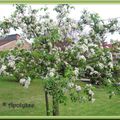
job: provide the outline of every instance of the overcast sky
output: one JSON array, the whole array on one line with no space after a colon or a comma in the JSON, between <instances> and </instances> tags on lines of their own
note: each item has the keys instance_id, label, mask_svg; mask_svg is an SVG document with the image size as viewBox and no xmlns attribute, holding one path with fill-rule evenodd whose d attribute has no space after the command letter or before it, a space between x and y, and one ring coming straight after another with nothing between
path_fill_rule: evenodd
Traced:
<instances>
[{"instance_id":1,"label":"overcast sky","mask_svg":"<svg viewBox=\"0 0 120 120\"><path fill-rule=\"evenodd\" d=\"M79 19L80 13L83 9L87 9L88 11L100 13L98 14L104 19L116 17L120 17L120 4L80 4L82 5L78 4L77 5L75 4L70 4L74 6L75 6L75 10L73 10L73 13L72 11L71 16L75 18L75 19ZM10 15L13 10L14 12L14 8L12 4L0 4L0 18L2 18L4 16L8 16ZM45 5L37 4L32 4L30 5L34 8L39 8L43 6L45 6ZM50 10L50 12L55 6L53 3L52 5L50 4L48 5L47 5ZM53 16L55 16L54 13L55 12L51 12L51 16L55 17Z\"/></svg>"},{"instance_id":2,"label":"overcast sky","mask_svg":"<svg viewBox=\"0 0 120 120\"><path fill-rule=\"evenodd\" d=\"M120 4L80 4L82 5L78 4L73 4L71 5L75 6L75 10L72 11L70 16L75 19L78 20L80 16L81 12L82 11L84 10L82 9L86 9L91 12L95 12L99 14L100 15L102 19L106 19L120 17ZM10 16L10 15L14 10L14 8L12 4L0 4L0 21L4 16L6 17ZM52 11L52 10L55 6L55 4L48 4L50 5L46 5L50 9L50 16L53 18L55 18L55 12ZM34 8L39 8L43 6L45 6L45 5L37 4L32 4L30 5ZM116 39L120 38L120 35L114 35L113 38ZM19 31L17 31L12 31L12 33L15 33Z\"/></svg>"}]
</instances>

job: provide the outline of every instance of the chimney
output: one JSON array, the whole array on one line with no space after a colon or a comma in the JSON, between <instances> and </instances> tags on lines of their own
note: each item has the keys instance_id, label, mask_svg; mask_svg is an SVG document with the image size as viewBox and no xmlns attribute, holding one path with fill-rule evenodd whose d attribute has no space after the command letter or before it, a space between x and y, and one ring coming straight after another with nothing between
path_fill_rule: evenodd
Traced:
<instances>
[{"instance_id":1,"label":"chimney","mask_svg":"<svg viewBox=\"0 0 120 120\"><path fill-rule=\"evenodd\" d=\"M20 35L18 34L16 34L16 40L20 39Z\"/></svg>"}]
</instances>

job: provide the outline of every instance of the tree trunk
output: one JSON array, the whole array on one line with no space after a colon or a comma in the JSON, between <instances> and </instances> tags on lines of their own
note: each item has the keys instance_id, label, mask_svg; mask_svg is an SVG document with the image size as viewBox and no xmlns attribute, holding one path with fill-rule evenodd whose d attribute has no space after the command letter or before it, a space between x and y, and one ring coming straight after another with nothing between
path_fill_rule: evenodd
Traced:
<instances>
[{"instance_id":1,"label":"tree trunk","mask_svg":"<svg viewBox=\"0 0 120 120\"><path fill-rule=\"evenodd\" d=\"M50 115L49 106L48 93L46 89L45 90L45 97L46 109L46 115L49 116Z\"/></svg>"},{"instance_id":2,"label":"tree trunk","mask_svg":"<svg viewBox=\"0 0 120 120\"><path fill-rule=\"evenodd\" d=\"M59 114L59 103L57 99L56 101L56 99L53 95L53 116L58 116Z\"/></svg>"}]
</instances>

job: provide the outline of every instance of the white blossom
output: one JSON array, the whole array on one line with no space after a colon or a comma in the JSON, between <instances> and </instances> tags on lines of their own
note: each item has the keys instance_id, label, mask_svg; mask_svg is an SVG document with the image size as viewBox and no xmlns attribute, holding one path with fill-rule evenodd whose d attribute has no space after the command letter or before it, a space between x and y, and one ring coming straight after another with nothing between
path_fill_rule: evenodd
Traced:
<instances>
[{"instance_id":1,"label":"white blossom","mask_svg":"<svg viewBox=\"0 0 120 120\"><path fill-rule=\"evenodd\" d=\"M110 60L113 60L113 56L111 52L107 52L107 54Z\"/></svg>"},{"instance_id":2,"label":"white blossom","mask_svg":"<svg viewBox=\"0 0 120 120\"><path fill-rule=\"evenodd\" d=\"M96 74L94 75L99 75L99 72L97 71L92 71L94 72L90 72L90 75Z\"/></svg>"},{"instance_id":3,"label":"white blossom","mask_svg":"<svg viewBox=\"0 0 120 120\"><path fill-rule=\"evenodd\" d=\"M21 85L25 85L26 79L23 78L19 80L19 82Z\"/></svg>"},{"instance_id":4,"label":"white blossom","mask_svg":"<svg viewBox=\"0 0 120 120\"><path fill-rule=\"evenodd\" d=\"M85 88L89 91L90 90L92 89L92 85L90 84L86 84ZM88 93L89 93L89 92L88 91Z\"/></svg>"},{"instance_id":5,"label":"white blossom","mask_svg":"<svg viewBox=\"0 0 120 120\"><path fill-rule=\"evenodd\" d=\"M93 56L95 54L95 50L92 48L91 47L90 51Z\"/></svg>"},{"instance_id":6,"label":"white blossom","mask_svg":"<svg viewBox=\"0 0 120 120\"><path fill-rule=\"evenodd\" d=\"M102 69L104 68L104 64L102 63L98 63L99 68Z\"/></svg>"},{"instance_id":7,"label":"white blossom","mask_svg":"<svg viewBox=\"0 0 120 120\"><path fill-rule=\"evenodd\" d=\"M16 60L14 55L11 55L7 56L7 58L8 62L15 61Z\"/></svg>"},{"instance_id":8,"label":"white blossom","mask_svg":"<svg viewBox=\"0 0 120 120\"><path fill-rule=\"evenodd\" d=\"M93 97L94 96L94 92L91 90L88 91L89 95L91 95Z\"/></svg>"},{"instance_id":9,"label":"white blossom","mask_svg":"<svg viewBox=\"0 0 120 120\"><path fill-rule=\"evenodd\" d=\"M74 72L77 77L79 73L79 68L76 68L76 66Z\"/></svg>"},{"instance_id":10,"label":"white blossom","mask_svg":"<svg viewBox=\"0 0 120 120\"><path fill-rule=\"evenodd\" d=\"M110 68L113 68L113 63L111 62L109 62L108 65Z\"/></svg>"},{"instance_id":11,"label":"white blossom","mask_svg":"<svg viewBox=\"0 0 120 120\"><path fill-rule=\"evenodd\" d=\"M28 76L28 80L31 81L31 78L29 77Z\"/></svg>"},{"instance_id":12,"label":"white blossom","mask_svg":"<svg viewBox=\"0 0 120 120\"><path fill-rule=\"evenodd\" d=\"M112 73L110 72L106 72L106 75L110 77L112 77Z\"/></svg>"},{"instance_id":13,"label":"white blossom","mask_svg":"<svg viewBox=\"0 0 120 120\"><path fill-rule=\"evenodd\" d=\"M94 103L96 99L94 98L91 99L92 103Z\"/></svg>"},{"instance_id":14,"label":"white blossom","mask_svg":"<svg viewBox=\"0 0 120 120\"><path fill-rule=\"evenodd\" d=\"M3 72L4 75L8 75L8 72L4 71Z\"/></svg>"},{"instance_id":15,"label":"white blossom","mask_svg":"<svg viewBox=\"0 0 120 120\"><path fill-rule=\"evenodd\" d=\"M48 44L50 47L51 49L52 47L52 43L50 41Z\"/></svg>"},{"instance_id":16,"label":"white blossom","mask_svg":"<svg viewBox=\"0 0 120 120\"><path fill-rule=\"evenodd\" d=\"M81 91L81 86L76 85L75 87L77 92Z\"/></svg>"},{"instance_id":17,"label":"white blossom","mask_svg":"<svg viewBox=\"0 0 120 120\"><path fill-rule=\"evenodd\" d=\"M4 73L7 67L4 65L2 65L0 71L0 75L3 71Z\"/></svg>"},{"instance_id":18,"label":"white blossom","mask_svg":"<svg viewBox=\"0 0 120 120\"><path fill-rule=\"evenodd\" d=\"M87 22L87 24L90 24L92 22L90 17L89 14L85 14L84 17L84 18Z\"/></svg>"},{"instance_id":19,"label":"white blossom","mask_svg":"<svg viewBox=\"0 0 120 120\"><path fill-rule=\"evenodd\" d=\"M88 65L86 66L86 70L94 71L94 68Z\"/></svg>"},{"instance_id":20,"label":"white blossom","mask_svg":"<svg viewBox=\"0 0 120 120\"><path fill-rule=\"evenodd\" d=\"M49 74L50 77L53 77L54 75L53 71L52 73L51 71Z\"/></svg>"},{"instance_id":21,"label":"white blossom","mask_svg":"<svg viewBox=\"0 0 120 120\"><path fill-rule=\"evenodd\" d=\"M108 79L108 83L112 83L110 79Z\"/></svg>"},{"instance_id":22,"label":"white blossom","mask_svg":"<svg viewBox=\"0 0 120 120\"><path fill-rule=\"evenodd\" d=\"M74 87L74 83L73 82L69 82L71 83L68 83L68 87L73 88Z\"/></svg>"},{"instance_id":23,"label":"white blossom","mask_svg":"<svg viewBox=\"0 0 120 120\"><path fill-rule=\"evenodd\" d=\"M111 94L114 95L115 95L115 92L113 90Z\"/></svg>"},{"instance_id":24,"label":"white blossom","mask_svg":"<svg viewBox=\"0 0 120 120\"><path fill-rule=\"evenodd\" d=\"M12 67L13 69L15 66L15 61L9 61L8 66Z\"/></svg>"},{"instance_id":25,"label":"white blossom","mask_svg":"<svg viewBox=\"0 0 120 120\"><path fill-rule=\"evenodd\" d=\"M80 60L86 61L86 59L84 55L79 55L78 53L77 58Z\"/></svg>"},{"instance_id":26,"label":"white blossom","mask_svg":"<svg viewBox=\"0 0 120 120\"><path fill-rule=\"evenodd\" d=\"M105 63L107 61L106 57L102 56L101 57L101 61L102 59Z\"/></svg>"},{"instance_id":27,"label":"white blossom","mask_svg":"<svg viewBox=\"0 0 120 120\"><path fill-rule=\"evenodd\" d=\"M103 30L104 28L102 23L99 23L98 26L100 30Z\"/></svg>"},{"instance_id":28,"label":"white blossom","mask_svg":"<svg viewBox=\"0 0 120 120\"><path fill-rule=\"evenodd\" d=\"M90 84L86 84L86 88L87 87L91 88L93 86Z\"/></svg>"},{"instance_id":29,"label":"white blossom","mask_svg":"<svg viewBox=\"0 0 120 120\"><path fill-rule=\"evenodd\" d=\"M68 65L68 62L64 61L65 65Z\"/></svg>"},{"instance_id":30,"label":"white blossom","mask_svg":"<svg viewBox=\"0 0 120 120\"><path fill-rule=\"evenodd\" d=\"M88 51L88 46L84 44L83 44L79 46L81 51L84 52Z\"/></svg>"},{"instance_id":31,"label":"white blossom","mask_svg":"<svg viewBox=\"0 0 120 120\"><path fill-rule=\"evenodd\" d=\"M91 31L91 27L89 25L85 25L83 30L81 34L82 35L86 36L89 35L90 31Z\"/></svg>"},{"instance_id":32,"label":"white blossom","mask_svg":"<svg viewBox=\"0 0 120 120\"><path fill-rule=\"evenodd\" d=\"M50 68L49 76L52 77L55 75L55 69L53 67L51 70Z\"/></svg>"},{"instance_id":33,"label":"white blossom","mask_svg":"<svg viewBox=\"0 0 120 120\"><path fill-rule=\"evenodd\" d=\"M91 47L98 47L98 45L93 43L89 43L88 46Z\"/></svg>"},{"instance_id":34,"label":"white blossom","mask_svg":"<svg viewBox=\"0 0 120 120\"><path fill-rule=\"evenodd\" d=\"M31 80L31 78L29 76L26 80L25 78L20 79L19 83L25 87L23 88L28 88L30 84Z\"/></svg>"},{"instance_id":35,"label":"white blossom","mask_svg":"<svg viewBox=\"0 0 120 120\"><path fill-rule=\"evenodd\" d=\"M87 44L88 44L88 39L84 39L84 43Z\"/></svg>"},{"instance_id":36,"label":"white blossom","mask_svg":"<svg viewBox=\"0 0 120 120\"><path fill-rule=\"evenodd\" d=\"M29 76L28 78L25 82L25 83L24 87L27 88L29 87L31 80L31 78Z\"/></svg>"},{"instance_id":37,"label":"white blossom","mask_svg":"<svg viewBox=\"0 0 120 120\"><path fill-rule=\"evenodd\" d=\"M113 30L117 29L116 28L116 25L114 24L113 24L110 29Z\"/></svg>"}]
</instances>

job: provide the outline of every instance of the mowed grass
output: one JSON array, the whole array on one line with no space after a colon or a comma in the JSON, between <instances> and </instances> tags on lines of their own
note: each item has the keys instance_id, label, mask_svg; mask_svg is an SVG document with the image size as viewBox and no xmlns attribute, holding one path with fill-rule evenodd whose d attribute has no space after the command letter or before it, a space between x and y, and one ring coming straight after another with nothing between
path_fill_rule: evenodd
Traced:
<instances>
[{"instance_id":1,"label":"mowed grass","mask_svg":"<svg viewBox=\"0 0 120 120\"><path fill-rule=\"evenodd\" d=\"M35 80L33 81L28 89L26 89L17 82L11 81L13 80L8 80L0 79L0 116L46 116L45 106L45 102L42 81L40 80ZM108 95L106 90L102 88L96 88L95 91L95 95L96 101L93 103L89 102L83 103L77 103L79 102L73 103L69 100L67 101L67 105L65 106L62 104L60 104L60 116L120 116L120 96L118 95L112 97L114 98L110 99L109 100ZM15 108L9 108L9 103L20 104L18 103L26 104L24 103L30 104L34 104L34 105L33 109L32 107L20 108L21 107Z\"/></svg>"}]
</instances>

